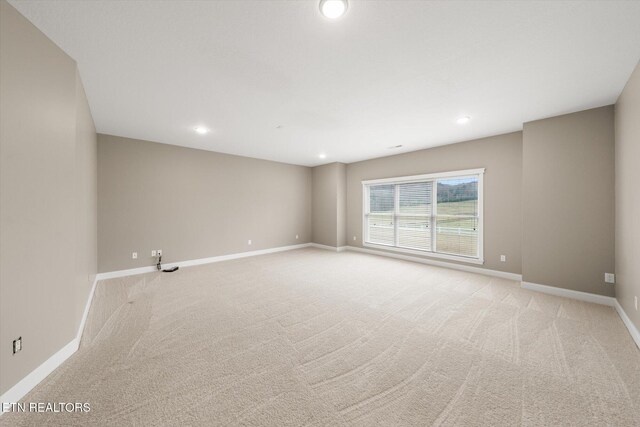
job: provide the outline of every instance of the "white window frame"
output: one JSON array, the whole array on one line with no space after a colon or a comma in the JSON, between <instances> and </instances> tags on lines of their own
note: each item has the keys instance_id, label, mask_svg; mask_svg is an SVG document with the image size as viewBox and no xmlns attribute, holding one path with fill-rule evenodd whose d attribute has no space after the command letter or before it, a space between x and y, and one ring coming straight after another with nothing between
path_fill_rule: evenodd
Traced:
<instances>
[{"instance_id":1,"label":"white window frame","mask_svg":"<svg viewBox=\"0 0 640 427\"><path fill-rule=\"evenodd\" d=\"M363 246L366 247L421 256L474 264L484 264L484 240L483 236L484 232L483 215L484 197L483 192L484 168L465 170L400 177L369 180L362 181L363 206L362 213L362 226ZM401 184L428 181L433 181L444 178L462 178L471 176L478 177L478 257L471 257L397 247L398 234L396 229L394 235L396 240L395 245L388 245L368 242L367 216L369 212L369 186L383 184ZM437 185L434 186L432 209L432 217L437 216ZM395 191L395 209L398 209L398 191ZM437 233L434 228L432 237L436 243ZM397 228L397 221L394 214L394 229Z\"/></svg>"}]
</instances>

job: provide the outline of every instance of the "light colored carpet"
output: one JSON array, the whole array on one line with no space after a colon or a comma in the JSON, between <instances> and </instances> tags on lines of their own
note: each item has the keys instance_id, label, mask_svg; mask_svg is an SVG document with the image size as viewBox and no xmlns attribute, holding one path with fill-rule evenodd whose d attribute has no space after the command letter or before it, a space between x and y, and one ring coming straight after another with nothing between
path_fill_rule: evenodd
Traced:
<instances>
[{"instance_id":1,"label":"light colored carpet","mask_svg":"<svg viewBox=\"0 0 640 427\"><path fill-rule=\"evenodd\" d=\"M0 420L3 425L363 425L577 425L640 426L640 354L614 309L523 290L515 282L353 252L335 253L317 249L306 249L182 269L174 274L151 274L99 283L81 349L26 397L25 401L90 402L92 411L80 415L6 413Z\"/></svg>"}]
</instances>

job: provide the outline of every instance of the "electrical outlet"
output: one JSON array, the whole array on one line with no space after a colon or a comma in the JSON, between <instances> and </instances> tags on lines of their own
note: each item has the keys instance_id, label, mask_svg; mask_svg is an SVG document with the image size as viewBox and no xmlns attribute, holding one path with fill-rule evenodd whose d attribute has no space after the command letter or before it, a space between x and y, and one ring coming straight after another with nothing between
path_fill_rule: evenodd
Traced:
<instances>
[{"instance_id":1,"label":"electrical outlet","mask_svg":"<svg viewBox=\"0 0 640 427\"><path fill-rule=\"evenodd\" d=\"M252 245L252 240L248 240L248 245Z\"/></svg>"},{"instance_id":2,"label":"electrical outlet","mask_svg":"<svg viewBox=\"0 0 640 427\"><path fill-rule=\"evenodd\" d=\"M13 340L13 354L15 354L20 351L21 351L22 347L22 338L20 337L15 340Z\"/></svg>"},{"instance_id":3,"label":"electrical outlet","mask_svg":"<svg viewBox=\"0 0 640 427\"><path fill-rule=\"evenodd\" d=\"M637 312L638 308L638 297L636 296L635 295L634 300L635 309Z\"/></svg>"},{"instance_id":4,"label":"electrical outlet","mask_svg":"<svg viewBox=\"0 0 640 427\"><path fill-rule=\"evenodd\" d=\"M160 249L161 250L157 250L157 256L162 256L162 250Z\"/></svg>"},{"instance_id":5,"label":"electrical outlet","mask_svg":"<svg viewBox=\"0 0 640 427\"><path fill-rule=\"evenodd\" d=\"M137 252L133 252L132 255L132 259L137 259L137 254L138 256Z\"/></svg>"},{"instance_id":6,"label":"electrical outlet","mask_svg":"<svg viewBox=\"0 0 640 427\"><path fill-rule=\"evenodd\" d=\"M353 240L356 241L357 239L357 237L355 236L353 236Z\"/></svg>"},{"instance_id":7,"label":"electrical outlet","mask_svg":"<svg viewBox=\"0 0 640 427\"><path fill-rule=\"evenodd\" d=\"M500 261L502 262L506 262L506 255L501 255L500 257Z\"/></svg>"},{"instance_id":8,"label":"electrical outlet","mask_svg":"<svg viewBox=\"0 0 640 427\"><path fill-rule=\"evenodd\" d=\"M611 284L615 283L615 275L612 273L605 273L604 275L604 279L606 283L610 283Z\"/></svg>"},{"instance_id":9,"label":"electrical outlet","mask_svg":"<svg viewBox=\"0 0 640 427\"><path fill-rule=\"evenodd\" d=\"M299 235L297 233L296 235L296 239L299 239Z\"/></svg>"},{"instance_id":10,"label":"electrical outlet","mask_svg":"<svg viewBox=\"0 0 640 427\"><path fill-rule=\"evenodd\" d=\"M156 256L156 250L152 250L151 252L151 256L154 257Z\"/></svg>"}]
</instances>

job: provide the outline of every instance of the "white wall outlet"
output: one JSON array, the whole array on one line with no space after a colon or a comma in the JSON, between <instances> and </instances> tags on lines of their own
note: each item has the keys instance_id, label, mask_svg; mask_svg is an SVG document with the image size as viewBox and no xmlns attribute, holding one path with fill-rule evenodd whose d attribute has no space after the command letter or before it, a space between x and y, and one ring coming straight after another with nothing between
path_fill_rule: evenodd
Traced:
<instances>
[{"instance_id":1,"label":"white wall outlet","mask_svg":"<svg viewBox=\"0 0 640 427\"><path fill-rule=\"evenodd\" d=\"M353 236L353 240L356 241L357 239L357 237L355 236Z\"/></svg>"},{"instance_id":2,"label":"white wall outlet","mask_svg":"<svg viewBox=\"0 0 640 427\"><path fill-rule=\"evenodd\" d=\"M22 338L20 337L13 341L13 354L15 354L20 351L21 351L22 347Z\"/></svg>"},{"instance_id":3,"label":"white wall outlet","mask_svg":"<svg viewBox=\"0 0 640 427\"><path fill-rule=\"evenodd\" d=\"M152 250L151 252L151 256L154 257L156 256L156 250Z\"/></svg>"},{"instance_id":4,"label":"white wall outlet","mask_svg":"<svg viewBox=\"0 0 640 427\"><path fill-rule=\"evenodd\" d=\"M137 254L138 256L137 252L133 252L132 255L132 259L137 259Z\"/></svg>"},{"instance_id":5,"label":"white wall outlet","mask_svg":"<svg viewBox=\"0 0 640 427\"><path fill-rule=\"evenodd\" d=\"M611 284L615 283L615 275L612 273L605 273L604 275L604 279L606 283L610 283Z\"/></svg>"},{"instance_id":6,"label":"white wall outlet","mask_svg":"<svg viewBox=\"0 0 640 427\"><path fill-rule=\"evenodd\" d=\"M634 300L635 309L637 312L638 308L638 297L636 296L635 295Z\"/></svg>"},{"instance_id":7,"label":"white wall outlet","mask_svg":"<svg viewBox=\"0 0 640 427\"><path fill-rule=\"evenodd\" d=\"M299 235L297 233L296 235L296 239L299 239Z\"/></svg>"},{"instance_id":8,"label":"white wall outlet","mask_svg":"<svg viewBox=\"0 0 640 427\"><path fill-rule=\"evenodd\" d=\"M252 240L248 240L248 245L252 245Z\"/></svg>"},{"instance_id":9,"label":"white wall outlet","mask_svg":"<svg viewBox=\"0 0 640 427\"><path fill-rule=\"evenodd\" d=\"M157 250L157 254L158 256L162 256L162 250L160 249L161 250Z\"/></svg>"},{"instance_id":10,"label":"white wall outlet","mask_svg":"<svg viewBox=\"0 0 640 427\"><path fill-rule=\"evenodd\" d=\"M506 262L506 255L500 255L500 261L502 262Z\"/></svg>"}]
</instances>

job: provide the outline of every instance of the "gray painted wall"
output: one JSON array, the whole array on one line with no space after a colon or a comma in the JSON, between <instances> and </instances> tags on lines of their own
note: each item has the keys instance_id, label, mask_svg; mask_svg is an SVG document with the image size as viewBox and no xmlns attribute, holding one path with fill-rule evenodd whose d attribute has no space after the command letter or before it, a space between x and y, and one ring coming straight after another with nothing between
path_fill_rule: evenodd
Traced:
<instances>
[{"instance_id":1,"label":"gray painted wall","mask_svg":"<svg viewBox=\"0 0 640 427\"><path fill-rule=\"evenodd\" d=\"M336 222L337 240L337 246L339 247L346 246L346 217L347 207L346 176L347 165L342 163L337 163L337 178L336 201L337 218Z\"/></svg>"},{"instance_id":2,"label":"gray painted wall","mask_svg":"<svg viewBox=\"0 0 640 427\"><path fill-rule=\"evenodd\" d=\"M337 217L335 214L337 210L336 188L337 182L337 174L336 163L332 163L312 168L313 185L312 188L312 234L311 241L323 245L337 247Z\"/></svg>"},{"instance_id":3,"label":"gray painted wall","mask_svg":"<svg viewBox=\"0 0 640 427\"><path fill-rule=\"evenodd\" d=\"M0 394L6 391L76 337L80 320L96 270L96 233L95 229L96 201L96 141L94 127L74 61L69 57L5 1L0 0L0 129L0 344ZM11 342L19 336L23 337L23 351L13 356Z\"/></svg>"},{"instance_id":4,"label":"gray painted wall","mask_svg":"<svg viewBox=\"0 0 640 427\"><path fill-rule=\"evenodd\" d=\"M346 188L346 165L342 163L331 163L312 168L313 186L312 242L328 246L336 247L345 245Z\"/></svg>"},{"instance_id":5,"label":"gray painted wall","mask_svg":"<svg viewBox=\"0 0 640 427\"><path fill-rule=\"evenodd\" d=\"M362 247L362 181L367 180L478 168L486 168L484 180L484 265L478 267L521 274L521 216L522 133L517 132L482 139L353 163L347 165L347 245ZM501 253L507 256L507 262L500 262Z\"/></svg>"},{"instance_id":6,"label":"gray painted wall","mask_svg":"<svg viewBox=\"0 0 640 427\"><path fill-rule=\"evenodd\" d=\"M164 262L189 260L311 242L311 200L312 176L310 168L120 137L99 134L98 139L98 212L99 272L106 272L155 265L151 250L162 249ZM138 259L134 260L131 255L134 251L138 253Z\"/></svg>"},{"instance_id":7,"label":"gray painted wall","mask_svg":"<svg viewBox=\"0 0 640 427\"><path fill-rule=\"evenodd\" d=\"M637 164L640 157L640 63L636 68L618 100L615 106L615 188L616 222L615 228L616 282L616 297L631 320L640 330L640 311L635 310L634 297L640 298L640 191L638 187L640 183L640 169Z\"/></svg>"},{"instance_id":8,"label":"gray painted wall","mask_svg":"<svg viewBox=\"0 0 640 427\"><path fill-rule=\"evenodd\" d=\"M522 247L523 265L523 281L610 296L614 296L614 287L604 283L604 272L614 272L614 111L612 105L571 114L525 123L523 134L523 243Z\"/></svg>"},{"instance_id":9,"label":"gray painted wall","mask_svg":"<svg viewBox=\"0 0 640 427\"><path fill-rule=\"evenodd\" d=\"M76 71L76 150L75 154L76 168L75 184L76 188L76 319L78 326L82 318L89 294L97 272L97 136L95 127L79 73Z\"/></svg>"}]
</instances>

